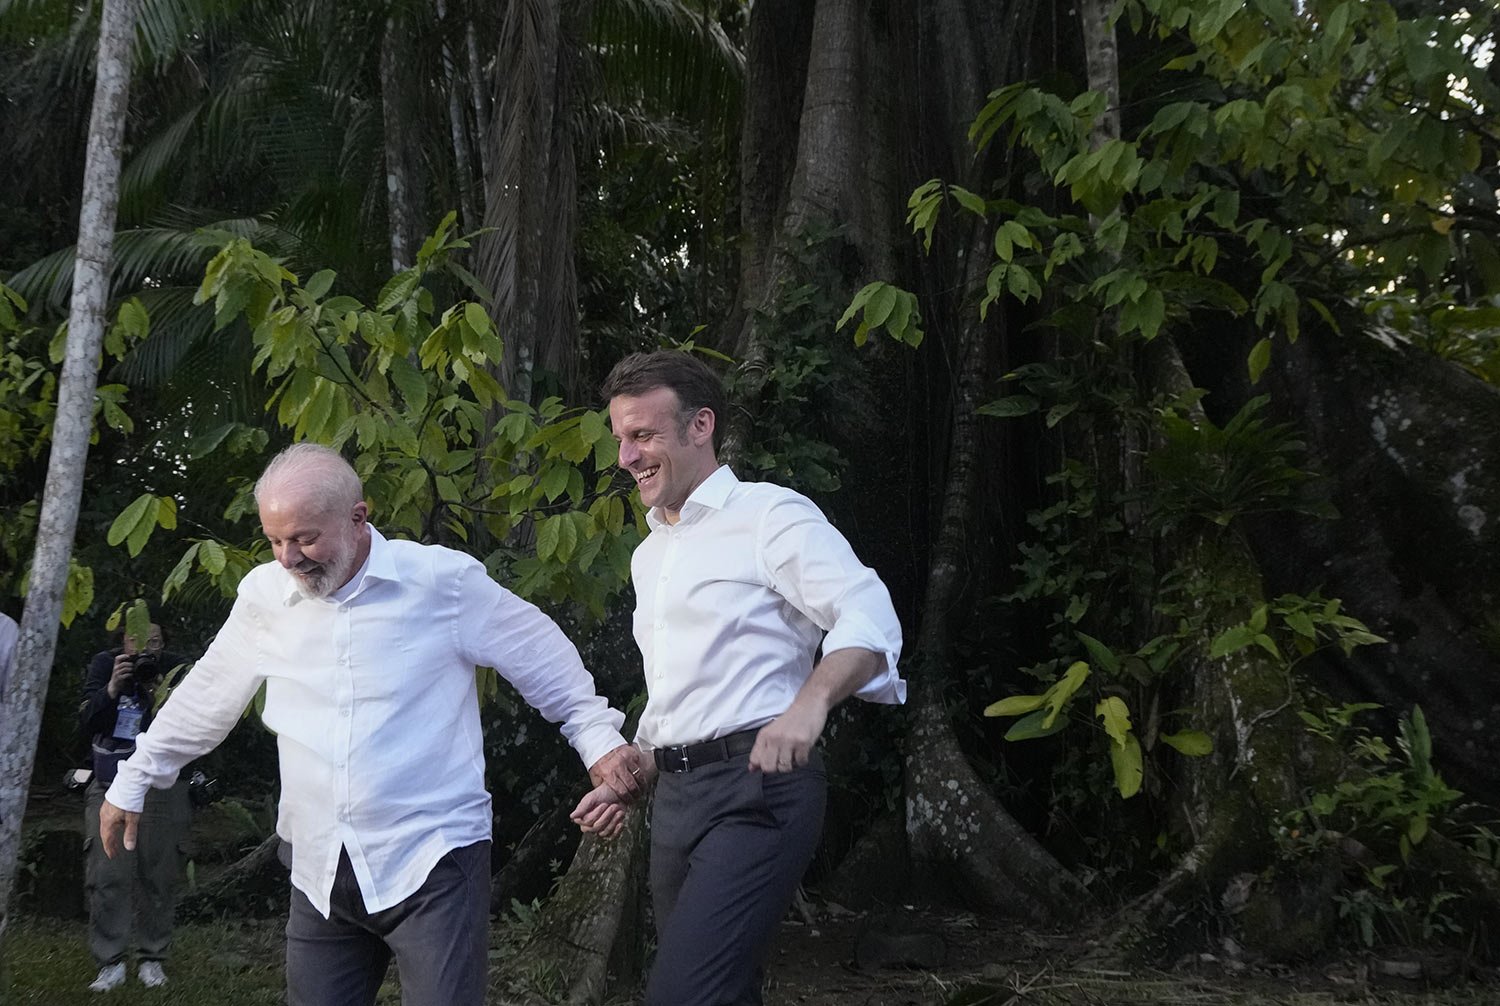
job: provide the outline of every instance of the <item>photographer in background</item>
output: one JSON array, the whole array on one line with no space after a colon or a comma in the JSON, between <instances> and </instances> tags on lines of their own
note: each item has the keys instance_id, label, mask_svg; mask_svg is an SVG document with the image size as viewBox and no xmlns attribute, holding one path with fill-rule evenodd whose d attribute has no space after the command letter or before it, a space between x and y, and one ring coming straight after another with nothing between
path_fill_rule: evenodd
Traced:
<instances>
[{"instance_id":1,"label":"photographer in background","mask_svg":"<svg viewBox=\"0 0 1500 1006\"><path fill-rule=\"evenodd\" d=\"M93 992L108 992L124 983L134 915L134 945L138 958L138 979L148 987L162 986L167 980L163 966L171 940L176 891L183 864L182 849L188 838L190 819L189 782L183 777L168 789L152 790L146 799L136 848L111 858L105 855L99 833L100 806L119 765L135 751L135 737L149 726L160 699L165 697L164 682L170 680L185 661L164 650L160 626L152 624L143 649L126 633L120 647L95 654L86 673L80 717L83 734L91 739L93 776L88 785L85 818L86 887L89 910L89 948L101 970L89 987Z\"/></svg>"}]
</instances>

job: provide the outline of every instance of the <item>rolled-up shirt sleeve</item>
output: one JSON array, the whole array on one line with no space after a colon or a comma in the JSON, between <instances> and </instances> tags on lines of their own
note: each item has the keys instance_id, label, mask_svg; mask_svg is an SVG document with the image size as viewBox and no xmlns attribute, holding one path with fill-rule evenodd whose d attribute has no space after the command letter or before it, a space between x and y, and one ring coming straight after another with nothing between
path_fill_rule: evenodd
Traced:
<instances>
[{"instance_id":1,"label":"rolled-up shirt sleeve","mask_svg":"<svg viewBox=\"0 0 1500 1006\"><path fill-rule=\"evenodd\" d=\"M202 658L195 663L156 714L148 729L137 736L135 753L121 765L106 795L109 802L126 811L140 812L148 789L171 787L183 766L217 746L237 723L265 677L259 670L250 607L241 595L237 600L231 614Z\"/></svg>"},{"instance_id":2,"label":"rolled-up shirt sleeve","mask_svg":"<svg viewBox=\"0 0 1500 1006\"><path fill-rule=\"evenodd\" d=\"M888 591L874 570L862 564L843 535L805 497L791 496L766 509L759 535L762 545L759 551L767 578L777 592L826 632L821 648L824 654L847 648L863 649L885 655L885 668L854 693L866 701L895 704L906 700L906 684L896 671L902 644L902 630Z\"/></svg>"},{"instance_id":3,"label":"rolled-up shirt sleeve","mask_svg":"<svg viewBox=\"0 0 1500 1006\"><path fill-rule=\"evenodd\" d=\"M460 573L460 592L470 617L463 620L461 649L476 665L493 667L517 689L523 699L550 722L561 724L561 733L588 767L626 741L619 732L625 717L597 693L593 678L585 668L575 646L549 616L492 580L479 562L471 560Z\"/></svg>"}]
</instances>

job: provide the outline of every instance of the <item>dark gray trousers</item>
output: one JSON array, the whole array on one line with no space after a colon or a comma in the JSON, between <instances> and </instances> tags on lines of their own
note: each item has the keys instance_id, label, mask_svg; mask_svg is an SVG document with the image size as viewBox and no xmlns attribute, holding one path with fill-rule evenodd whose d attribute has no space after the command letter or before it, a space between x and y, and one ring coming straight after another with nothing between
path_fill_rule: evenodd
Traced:
<instances>
[{"instance_id":1,"label":"dark gray trousers","mask_svg":"<svg viewBox=\"0 0 1500 1006\"><path fill-rule=\"evenodd\" d=\"M652 814L650 879L658 932L658 950L645 993L645 1006L755 1006L760 1003L763 967L772 941L815 850L821 831L826 800L826 782L822 757L815 751L810 765L789 773L749 772L747 754L678 774L659 775Z\"/></svg>"},{"instance_id":2,"label":"dark gray trousers","mask_svg":"<svg viewBox=\"0 0 1500 1006\"><path fill-rule=\"evenodd\" d=\"M138 828L137 847L132 851L120 850L112 860L104 854L100 837L99 813L107 787L96 781L90 783L86 795L85 823L86 889L89 912L89 948L97 964L104 965L121 961L133 946L141 960L165 960L171 943L176 896L189 841L191 812L187 780L182 780L166 790L152 789L147 792Z\"/></svg>"},{"instance_id":3,"label":"dark gray trousers","mask_svg":"<svg viewBox=\"0 0 1500 1006\"><path fill-rule=\"evenodd\" d=\"M287 928L286 972L289 1006L372 1006L393 955L397 963L404 1006L483 1006L488 974L488 937L491 843L486 841L448 852L431 870L422 887L395 907L374 913L367 912L347 854L342 852L331 895L330 916L326 920L301 891L293 888Z\"/></svg>"}]
</instances>

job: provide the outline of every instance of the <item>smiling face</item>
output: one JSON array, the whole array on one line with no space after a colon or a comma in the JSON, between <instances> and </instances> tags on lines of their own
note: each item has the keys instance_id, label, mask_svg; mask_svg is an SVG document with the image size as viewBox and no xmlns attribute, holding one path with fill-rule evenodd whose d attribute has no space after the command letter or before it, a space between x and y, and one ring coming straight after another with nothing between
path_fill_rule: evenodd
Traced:
<instances>
[{"instance_id":1,"label":"smiling face","mask_svg":"<svg viewBox=\"0 0 1500 1006\"><path fill-rule=\"evenodd\" d=\"M674 525L688 496L718 467L712 443L715 419L712 409L702 408L684 420L678 394L670 388L659 387L639 395L617 395L610 400L609 409L613 434L619 445L619 466L631 474L639 488L643 505L661 508L666 522Z\"/></svg>"},{"instance_id":2,"label":"smiling face","mask_svg":"<svg viewBox=\"0 0 1500 1006\"><path fill-rule=\"evenodd\" d=\"M276 560L294 576L301 594L313 598L326 597L346 584L364 562L370 548L366 504L361 501L349 507L328 507L292 487L275 486L267 489L262 497L259 509L263 530L272 547Z\"/></svg>"}]
</instances>

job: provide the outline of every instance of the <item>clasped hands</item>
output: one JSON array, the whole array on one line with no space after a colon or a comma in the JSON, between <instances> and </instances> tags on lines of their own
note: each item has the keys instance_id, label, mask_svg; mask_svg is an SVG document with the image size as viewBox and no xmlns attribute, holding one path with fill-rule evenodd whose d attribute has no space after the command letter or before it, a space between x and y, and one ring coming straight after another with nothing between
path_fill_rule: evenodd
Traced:
<instances>
[{"instance_id":1,"label":"clasped hands","mask_svg":"<svg viewBox=\"0 0 1500 1006\"><path fill-rule=\"evenodd\" d=\"M588 772L595 788L584 796L570 817L585 832L611 840L623 829L629 805L646 791L657 772L653 758L632 745L621 745L599 760ZM750 754L748 767L751 771L784 772L806 765L826 720L826 711L804 702L795 702L785 713L761 729Z\"/></svg>"}]
</instances>

